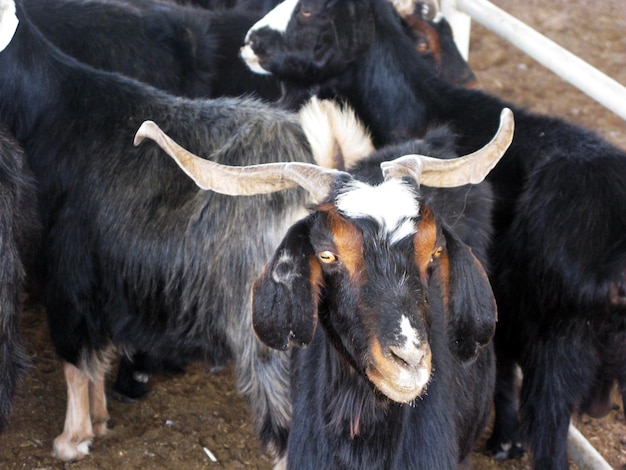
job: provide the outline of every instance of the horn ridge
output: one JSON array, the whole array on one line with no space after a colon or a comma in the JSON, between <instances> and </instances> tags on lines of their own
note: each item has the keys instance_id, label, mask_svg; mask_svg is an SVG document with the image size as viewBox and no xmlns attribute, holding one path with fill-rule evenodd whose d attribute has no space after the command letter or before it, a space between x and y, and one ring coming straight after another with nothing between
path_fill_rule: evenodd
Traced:
<instances>
[{"instance_id":1,"label":"horn ridge","mask_svg":"<svg viewBox=\"0 0 626 470\"><path fill-rule=\"evenodd\" d=\"M153 121L145 121L138 130L135 136L134 145L139 145L146 137L158 144L201 189L214 191L223 194L232 196L266 194L299 186L308 191L316 202L321 202L329 195L335 180L342 172L332 169L323 168L313 164L301 162L281 162L261 164L246 166L233 166L225 165L199 157L181 146L170 137Z\"/></svg>"},{"instance_id":2,"label":"horn ridge","mask_svg":"<svg viewBox=\"0 0 626 470\"><path fill-rule=\"evenodd\" d=\"M483 148L464 156L452 159L441 159L415 154L403 156L391 161L380 163L385 179L396 178L407 176L414 178L417 183L433 187L456 187L468 184L477 184L483 181L487 175L504 155L513 139L514 125L513 113L509 108L505 108L501 111L499 128L493 138Z\"/></svg>"}]
</instances>

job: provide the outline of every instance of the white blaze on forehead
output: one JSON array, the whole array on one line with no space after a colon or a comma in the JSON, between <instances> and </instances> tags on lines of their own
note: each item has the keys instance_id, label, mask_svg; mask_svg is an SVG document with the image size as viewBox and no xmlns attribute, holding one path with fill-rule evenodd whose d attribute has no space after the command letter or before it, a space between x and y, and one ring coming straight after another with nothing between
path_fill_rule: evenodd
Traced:
<instances>
[{"instance_id":1,"label":"white blaze on forehead","mask_svg":"<svg viewBox=\"0 0 626 470\"><path fill-rule=\"evenodd\" d=\"M5 2L0 2L0 52L6 48L11 41L17 28L19 21L15 13L15 5L13 1L9 1Z\"/></svg>"},{"instance_id":2,"label":"white blaze on forehead","mask_svg":"<svg viewBox=\"0 0 626 470\"><path fill-rule=\"evenodd\" d=\"M355 218L362 218L371 217L381 225L382 232L389 237L391 244L415 233L415 223L412 219L417 217L419 213L419 203L412 187L408 184L399 179L391 179L378 186L371 186L365 183L357 181L352 182L348 185L346 190L338 195L336 201L337 208L348 217Z\"/></svg>"},{"instance_id":3,"label":"white blaze on forehead","mask_svg":"<svg viewBox=\"0 0 626 470\"><path fill-rule=\"evenodd\" d=\"M285 32L294 10L299 1L300 0L286 0L278 5L252 26L246 35L245 42L247 42L251 33L252 32L262 28L267 27L278 32L283 33Z\"/></svg>"}]
</instances>

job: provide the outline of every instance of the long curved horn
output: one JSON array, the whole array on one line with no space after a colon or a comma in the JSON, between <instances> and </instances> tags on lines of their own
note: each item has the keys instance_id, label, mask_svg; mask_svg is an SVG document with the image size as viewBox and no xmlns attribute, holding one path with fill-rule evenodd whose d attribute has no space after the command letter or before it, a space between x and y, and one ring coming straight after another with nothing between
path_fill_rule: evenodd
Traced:
<instances>
[{"instance_id":1,"label":"long curved horn","mask_svg":"<svg viewBox=\"0 0 626 470\"><path fill-rule=\"evenodd\" d=\"M509 108L504 108L501 113L499 128L492 140L481 149L465 156L453 159L441 159L420 155L406 155L391 161L380 163L385 179L396 178L407 176L412 177L420 184L433 187L455 187L467 184L476 184L482 181L504 155L513 139L514 124L513 113Z\"/></svg>"},{"instance_id":2,"label":"long curved horn","mask_svg":"<svg viewBox=\"0 0 626 470\"><path fill-rule=\"evenodd\" d=\"M197 156L182 147L173 140L152 121L145 121L137 131L134 141L134 145L139 145L145 137L154 140L200 188L232 196L264 194L300 186L309 192L316 202L321 202L328 196L335 180L342 173L336 170L323 168L316 165L298 162L281 162L238 167L223 165Z\"/></svg>"}]
</instances>

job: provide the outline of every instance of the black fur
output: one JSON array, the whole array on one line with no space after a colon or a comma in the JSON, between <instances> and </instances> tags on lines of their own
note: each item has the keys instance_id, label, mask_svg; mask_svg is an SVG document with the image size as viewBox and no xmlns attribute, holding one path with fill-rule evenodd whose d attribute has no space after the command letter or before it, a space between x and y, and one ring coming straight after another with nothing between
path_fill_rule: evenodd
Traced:
<instances>
[{"instance_id":1,"label":"black fur","mask_svg":"<svg viewBox=\"0 0 626 470\"><path fill-rule=\"evenodd\" d=\"M264 13L270 10L278 4L280 3L280 0L172 0L176 3L183 5L191 5L213 10L218 9L226 9L235 8L256 11L260 13Z\"/></svg>"},{"instance_id":2,"label":"black fur","mask_svg":"<svg viewBox=\"0 0 626 470\"><path fill-rule=\"evenodd\" d=\"M85 63L100 69L117 72L132 77L178 96L197 97L236 96L251 94L271 101L280 97L280 86L274 77L256 75L249 71L238 55L247 30L260 18L260 13L237 10L210 11L200 8L185 7L156 0L53 0L45 2L26 0L24 4L32 20L48 39L66 53Z\"/></svg>"},{"instance_id":3,"label":"black fur","mask_svg":"<svg viewBox=\"0 0 626 470\"><path fill-rule=\"evenodd\" d=\"M532 450L536 469L567 469L566 438L570 415L577 410L599 414L599 409L606 409L608 384L618 381L625 401L624 366L626 359L626 242L626 187L623 176L626 171L626 154L591 132L560 119L536 115L481 91L452 87L429 71L403 30L402 22L385 0L348 0L339 9L332 0L317 0L318 16L309 18L307 25L295 17L284 38L263 30L251 38L261 51L261 64L286 82L293 89L308 87L306 91L345 99L370 128L377 143L389 143L424 134L429 125L448 124L457 135L462 154L480 147L492 136L499 111L505 106L513 109L516 121L515 137L505 156L488 178L493 183L496 196L495 221L496 241L491 251L492 279L500 316L496 337L498 364L497 418L490 446L503 456L512 443L511 453L519 453L518 440L523 439ZM524 374L520 405L521 433L518 437L514 397L514 363L520 364ZM338 50L329 38L330 28L337 28L341 37L357 33L364 42L354 44L350 51ZM266 34L278 48L263 43ZM312 48L318 60L312 60Z\"/></svg>"},{"instance_id":4,"label":"black fur","mask_svg":"<svg viewBox=\"0 0 626 470\"><path fill-rule=\"evenodd\" d=\"M0 431L6 425L17 384L29 365L29 360L21 340L19 325L22 309L20 296L25 290L26 271L34 266L39 234L35 189L32 178L28 170L22 150L4 126L0 122L0 209L0 296L0 369L2 373L0 381Z\"/></svg>"}]
</instances>

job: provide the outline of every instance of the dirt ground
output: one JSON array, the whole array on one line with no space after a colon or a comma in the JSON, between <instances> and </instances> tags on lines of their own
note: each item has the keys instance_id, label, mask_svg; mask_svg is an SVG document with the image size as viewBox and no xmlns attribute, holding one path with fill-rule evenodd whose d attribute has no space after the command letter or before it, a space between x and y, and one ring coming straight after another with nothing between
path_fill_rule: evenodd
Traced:
<instances>
[{"instance_id":1,"label":"dirt ground","mask_svg":"<svg viewBox=\"0 0 626 470\"><path fill-rule=\"evenodd\" d=\"M110 399L110 435L92 445L92 454L80 462L69 464L58 463L50 455L52 440L62 430L65 408L65 388L61 366L50 347L43 308L35 306L27 308L23 322L23 332L28 349L33 358L33 367L20 386L8 427L0 437L0 469L123 469L270 468L270 461L261 453L251 428L251 421L246 406L234 389L231 370L211 373L208 365L196 364L189 367L184 375L168 378L158 378L152 381L153 391L145 400L129 405ZM626 123L481 26L473 22L470 55L470 62L485 89L538 112L557 115L593 129L620 147L626 149ZM508 11L622 83L626 84L626 3L622 0L564 0L538 1L493 0L497 5ZM615 469L626 469L626 423L621 409L613 411L604 419L575 418L577 426ZM513 461L497 463L482 455L479 447L473 457L474 469L515 470L530 468L527 457ZM203 449L209 449L218 461L213 462Z\"/></svg>"}]
</instances>

